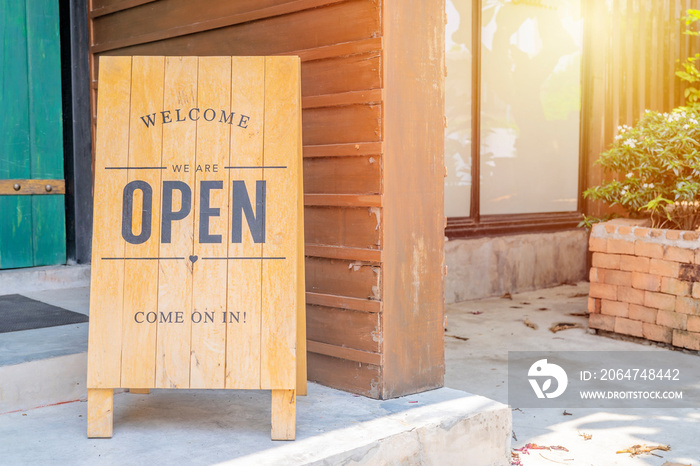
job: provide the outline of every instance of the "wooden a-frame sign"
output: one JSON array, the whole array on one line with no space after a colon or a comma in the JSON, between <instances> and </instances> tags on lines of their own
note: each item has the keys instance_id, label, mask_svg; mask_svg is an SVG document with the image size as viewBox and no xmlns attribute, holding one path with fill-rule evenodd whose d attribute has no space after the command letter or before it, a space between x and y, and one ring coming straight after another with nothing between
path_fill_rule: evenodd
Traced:
<instances>
[{"instance_id":1,"label":"wooden a-frame sign","mask_svg":"<svg viewBox=\"0 0 700 466\"><path fill-rule=\"evenodd\" d=\"M100 57L94 195L94 217L88 360L88 437L112 437L113 389L267 389L272 391L272 439L294 439L296 394L306 394L301 146L300 66L298 57Z\"/></svg>"}]
</instances>

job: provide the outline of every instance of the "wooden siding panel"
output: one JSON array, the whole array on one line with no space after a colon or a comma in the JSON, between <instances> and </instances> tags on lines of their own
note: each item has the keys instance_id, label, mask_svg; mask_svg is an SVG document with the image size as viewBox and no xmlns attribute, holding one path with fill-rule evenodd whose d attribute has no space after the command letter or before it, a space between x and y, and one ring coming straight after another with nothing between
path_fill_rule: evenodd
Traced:
<instances>
[{"instance_id":1,"label":"wooden siding panel","mask_svg":"<svg viewBox=\"0 0 700 466\"><path fill-rule=\"evenodd\" d=\"M306 257L306 291L309 292L376 300L380 299L380 267L367 262Z\"/></svg>"},{"instance_id":2,"label":"wooden siding panel","mask_svg":"<svg viewBox=\"0 0 700 466\"><path fill-rule=\"evenodd\" d=\"M381 348L380 318L379 314L313 305L307 305L307 336L309 340L371 352L379 352Z\"/></svg>"},{"instance_id":3,"label":"wooden siding panel","mask_svg":"<svg viewBox=\"0 0 700 466\"><path fill-rule=\"evenodd\" d=\"M305 207L305 224L306 244L312 244L354 247L359 248L376 249L380 248L380 208L347 208L325 207Z\"/></svg>"},{"instance_id":4,"label":"wooden siding panel","mask_svg":"<svg viewBox=\"0 0 700 466\"><path fill-rule=\"evenodd\" d=\"M295 51L372 38L380 26L375 3L370 0L354 0L347 2L333 4L326 7L300 11L295 13L272 17L194 33L182 31L184 35L166 36L146 36L134 45L130 45L128 41L103 42L95 41L92 47L93 52L107 51L111 54L146 55L269 55ZM95 20L95 33L100 32L99 21ZM127 32L122 30L118 35L128 37Z\"/></svg>"},{"instance_id":5,"label":"wooden siding panel","mask_svg":"<svg viewBox=\"0 0 700 466\"><path fill-rule=\"evenodd\" d=\"M380 394L380 388L382 373L380 366L356 362L309 352L308 357L308 376L310 380L332 387L373 398L378 398Z\"/></svg>"},{"instance_id":6,"label":"wooden siding panel","mask_svg":"<svg viewBox=\"0 0 700 466\"><path fill-rule=\"evenodd\" d=\"M317 108L304 110L302 118L303 126L303 145L313 145L338 144L364 142L375 142L381 140L381 105L352 105L343 107Z\"/></svg>"},{"instance_id":7,"label":"wooden siding panel","mask_svg":"<svg viewBox=\"0 0 700 466\"><path fill-rule=\"evenodd\" d=\"M368 53L330 59L309 61L302 64L302 94L306 96L330 94L372 89L377 89L381 87L381 63L379 50Z\"/></svg>"}]
</instances>

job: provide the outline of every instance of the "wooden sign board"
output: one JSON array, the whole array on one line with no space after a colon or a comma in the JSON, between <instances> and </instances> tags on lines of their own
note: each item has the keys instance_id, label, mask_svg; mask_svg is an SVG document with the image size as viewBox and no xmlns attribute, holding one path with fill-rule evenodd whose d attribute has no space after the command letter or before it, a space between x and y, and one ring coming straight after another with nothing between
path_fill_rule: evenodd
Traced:
<instances>
[{"instance_id":1,"label":"wooden sign board","mask_svg":"<svg viewBox=\"0 0 700 466\"><path fill-rule=\"evenodd\" d=\"M88 437L112 437L112 389L272 389L272 439L294 439L296 390L305 395L305 361L300 86L300 66L298 57L107 57L100 57L99 76L94 199L94 218L88 359Z\"/></svg>"}]
</instances>

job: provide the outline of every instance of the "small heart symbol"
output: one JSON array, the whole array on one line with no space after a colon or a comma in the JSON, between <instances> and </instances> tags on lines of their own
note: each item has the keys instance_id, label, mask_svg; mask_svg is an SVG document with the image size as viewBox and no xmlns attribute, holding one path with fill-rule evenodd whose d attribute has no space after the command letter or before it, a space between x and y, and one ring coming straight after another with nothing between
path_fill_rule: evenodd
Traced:
<instances>
[{"instance_id":1,"label":"small heart symbol","mask_svg":"<svg viewBox=\"0 0 700 466\"><path fill-rule=\"evenodd\" d=\"M190 254L189 259L192 263L194 263L198 260L198 256L196 255L191 255Z\"/></svg>"}]
</instances>

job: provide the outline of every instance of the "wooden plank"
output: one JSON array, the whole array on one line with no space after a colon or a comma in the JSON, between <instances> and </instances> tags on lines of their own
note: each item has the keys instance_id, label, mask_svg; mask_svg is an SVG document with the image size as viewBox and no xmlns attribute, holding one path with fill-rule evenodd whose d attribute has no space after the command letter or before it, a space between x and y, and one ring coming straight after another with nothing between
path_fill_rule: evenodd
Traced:
<instances>
[{"instance_id":1,"label":"wooden plank","mask_svg":"<svg viewBox=\"0 0 700 466\"><path fill-rule=\"evenodd\" d=\"M122 198L127 179L127 170L104 170L108 166L124 166L128 164L131 57L108 57L102 59L100 80L103 84L99 92L98 124L96 142L95 185L98 189L94 198L94 210L103 214L94 216L92 247L90 305L91 322L89 328L87 388L112 388L121 386L122 309L123 305L124 260L102 260L107 257L124 257L124 244L121 234L121 205L113 200Z\"/></svg>"},{"instance_id":2,"label":"wooden plank","mask_svg":"<svg viewBox=\"0 0 700 466\"><path fill-rule=\"evenodd\" d=\"M27 1L27 50L29 90L31 178L60 179L64 178L63 159L62 91L60 80L49 78L61 74L61 66L58 3L52 0ZM31 199L32 209L32 253L34 266L66 264L66 247L65 200L63 196L36 196Z\"/></svg>"},{"instance_id":3,"label":"wooden plank","mask_svg":"<svg viewBox=\"0 0 700 466\"><path fill-rule=\"evenodd\" d=\"M302 96L308 96L325 95L375 89L380 89L382 84L381 77L381 53L377 50L368 53L304 62L302 58Z\"/></svg>"},{"instance_id":4,"label":"wooden plank","mask_svg":"<svg viewBox=\"0 0 700 466\"><path fill-rule=\"evenodd\" d=\"M106 0L99 1L99 0L94 1L90 10L89 11L89 16L91 19L125 10L156 1L157 0L118 0L114 1Z\"/></svg>"},{"instance_id":5,"label":"wooden plank","mask_svg":"<svg viewBox=\"0 0 700 466\"><path fill-rule=\"evenodd\" d=\"M353 247L371 249L380 249L381 210L377 208L350 208L328 207L306 207L304 220L305 224L306 243L310 244Z\"/></svg>"},{"instance_id":6,"label":"wooden plank","mask_svg":"<svg viewBox=\"0 0 700 466\"><path fill-rule=\"evenodd\" d=\"M340 389L372 398L379 398L381 393L382 368L379 366L351 361L313 353L308 353L309 367L309 380L334 388Z\"/></svg>"},{"instance_id":7,"label":"wooden plank","mask_svg":"<svg viewBox=\"0 0 700 466\"><path fill-rule=\"evenodd\" d=\"M295 390L272 390L271 411L271 440L295 440L296 416L296 397Z\"/></svg>"},{"instance_id":8,"label":"wooden plank","mask_svg":"<svg viewBox=\"0 0 700 466\"><path fill-rule=\"evenodd\" d=\"M106 34L105 29L115 29L117 36L129 37L129 24L120 24L110 28L100 21L109 17L95 19L93 30L97 34L90 52L97 53L140 55L145 54L158 55L172 53L175 49L179 55L267 55L285 53L346 42L351 42L372 38L379 30L379 20L376 10L376 4L371 0L349 0L319 8L306 9L296 12L290 10L288 14L211 29L196 33L186 33L186 29L180 30L181 35L159 40L157 35L147 35L134 41L135 45L125 46L126 42L121 40L104 43L109 39L99 34ZM180 21L187 23L190 19L178 16Z\"/></svg>"},{"instance_id":9,"label":"wooden plank","mask_svg":"<svg viewBox=\"0 0 700 466\"><path fill-rule=\"evenodd\" d=\"M4 46L0 52L0 73L3 83L3 94L9 90L15 96L29 96L28 75L26 23L26 2L4 2L0 8L0 31L3 35ZM29 98L8 98L3 100L2 106L3 116L0 120L0 129L3 135L0 145L0 178L19 179L31 178L31 160L27 155L30 149L29 118ZM33 265L32 248L32 200L28 197L12 197L0 196L0 212L3 212L3 220L0 225L0 268L28 267Z\"/></svg>"},{"instance_id":10,"label":"wooden plank","mask_svg":"<svg viewBox=\"0 0 700 466\"><path fill-rule=\"evenodd\" d=\"M296 395L301 396L307 396L307 380L308 376L307 365L307 348L305 282L305 251L304 218L304 208L303 197L304 189L302 135L302 120L298 118L297 148L299 152L298 157L299 168L297 192L298 193L297 202L297 269L296 273L297 281L297 309L296 307L297 317L296 323L297 327L296 344ZM300 80L298 92L299 96L303 95Z\"/></svg>"},{"instance_id":11,"label":"wooden plank","mask_svg":"<svg viewBox=\"0 0 700 466\"><path fill-rule=\"evenodd\" d=\"M381 162L378 156L363 156L361 157L339 157L305 158L304 163L304 192L308 194L344 194L348 193L359 194L381 194Z\"/></svg>"},{"instance_id":12,"label":"wooden plank","mask_svg":"<svg viewBox=\"0 0 700 466\"><path fill-rule=\"evenodd\" d=\"M194 34L209 30L232 26L296 12L340 2L345 0L268 0L225 2L210 2L207 8L188 0L170 0L141 8L123 9L120 15L112 15L98 20L100 34L95 35L96 50L103 51L148 42L160 41L175 37Z\"/></svg>"},{"instance_id":13,"label":"wooden plank","mask_svg":"<svg viewBox=\"0 0 700 466\"><path fill-rule=\"evenodd\" d=\"M364 39L334 43L329 45L313 47L314 48L294 50L287 52L278 52L272 54L279 55L287 55L292 54L300 57L302 63L316 60L320 60L337 57L343 57L366 53L374 51L381 51L382 47L382 37L373 37L375 38Z\"/></svg>"},{"instance_id":14,"label":"wooden plank","mask_svg":"<svg viewBox=\"0 0 700 466\"><path fill-rule=\"evenodd\" d=\"M150 394L150 389L144 389L130 388L128 393L140 395L145 395ZM175 387L170 387L173 388Z\"/></svg>"},{"instance_id":15,"label":"wooden plank","mask_svg":"<svg viewBox=\"0 0 700 466\"><path fill-rule=\"evenodd\" d=\"M87 426L87 434L88 438L111 438L113 433L113 389L88 389Z\"/></svg>"},{"instance_id":16,"label":"wooden plank","mask_svg":"<svg viewBox=\"0 0 700 466\"><path fill-rule=\"evenodd\" d=\"M193 262L193 319L191 339L190 388L225 388L226 322L217 318L227 309L227 260L207 259L227 257L230 225L229 216L229 176L225 168L229 161L231 125L208 122L203 114L197 122L196 166L203 168L195 171L195 201L194 256L201 259ZM200 109L219 109L231 111L231 57L200 57L198 69L198 105ZM202 191L207 195L211 216L200 219L203 203L206 209L207 200L202 198ZM217 171L205 171L206 164L217 167ZM213 182L210 189L202 190L205 182Z\"/></svg>"},{"instance_id":17,"label":"wooden plank","mask_svg":"<svg viewBox=\"0 0 700 466\"><path fill-rule=\"evenodd\" d=\"M262 295L261 284L262 260L229 260L228 265L228 283L235 285L235 292L229 292L227 300L227 312L238 316L238 320L228 318L227 326L226 369L225 388L260 388L261 317ZM236 127L232 128L229 166L243 166L260 167L264 166L263 153L264 92L265 66L264 57L246 58L232 57L232 110L244 111L249 118L246 130ZM255 243L250 231L242 217L242 243L228 243L228 257L262 257L262 243ZM263 178L263 168L253 169L231 169L229 178L244 181L252 207L257 205L256 183Z\"/></svg>"},{"instance_id":18,"label":"wooden plank","mask_svg":"<svg viewBox=\"0 0 700 466\"><path fill-rule=\"evenodd\" d=\"M307 109L313 108L332 107L363 104L374 104L381 103L382 99L382 91L379 89L363 90L330 94L305 96L302 101L302 108Z\"/></svg>"},{"instance_id":19,"label":"wooden plank","mask_svg":"<svg viewBox=\"0 0 700 466\"><path fill-rule=\"evenodd\" d=\"M381 354L372 352L363 351L345 347L309 340L307 343L308 351L311 352L348 360L369 364L377 365L381 365Z\"/></svg>"},{"instance_id":20,"label":"wooden plank","mask_svg":"<svg viewBox=\"0 0 700 466\"><path fill-rule=\"evenodd\" d=\"M307 292L327 294L365 299L380 299L381 281L380 267L376 265L359 261L352 261L307 257L306 262Z\"/></svg>"},{"instance_id":21,"label":"wooden plank","mask_svg":"<svg viewBox=\"0 0 700 466\"><path fill-rule=\"evenodd\" d=\"M380 195L343 194L305 194L304 199L304 204L307 206L322 206L345 207L382 207L382 196Z\"/></svg>"},{"instance_id":22,"label":"wooden plank","mask_svg":"<svg viewBox=\"0 0 700 466\"><path fill-rule=\"evenodd\" d=\"M382 110L380 105L352 105L344 107L316 108L303 111L303 140L305 145L337 144L367 142L377 142L382 140L381 127Z\"/></svg>"},{"instance_id":23,"label":"wooden plank","mask_svg":"<svg viewBox=\"0 0 700 466\"><path fill-rule=\"evenodd\" d=\"M305 145L303 149L305 158L326 157L363 156L364 155L375 155L379 157L379 154L383 153L383 147L381 142L375 142L371 143L352 143L340 144L318 145Z\"/></svg>"},{"instance_id":24,"label":"wooden plank","mask_svg":"<svg viewBox=\"0 0 700 466\"><path fill-rule=\"evenodd\" d=\"M0 195L47 195L65 194L65 180L47 179L4 179L0 181Z\"/></svg>"},{"instance_id":25,"label":"wooden plank","mask_svg":"<svg viewBox=\"0 0 700 466\"><path fill-rule=\"evenodd\" d=\"M372 313L380 313L382 309L382 302L377 300L364 299L310 292L306 292L306 300L307 304L362 311Z\"/></svg>"},{"instance_id":26,"label":"wooden plank","mask_svg":"<svg viewBox=\"0 0 700 466\"><path fill-rule=\"evenodd\" d=\"M157 322L157 350L155 388L188 388L190 381L190 341L192 318L192 261L188 260L161 260L159 269L158 308L160 314L169 315L169 320ZM174 124L162 124L163 143L162 166L167 167L162 178L169 183L182 182L190 188L189 192L177 184L167 190L172 202L167 204L170 212L180 212L183 208L183 200L192 202L195 177L195 159L197 128L195 121L188 120ZM197 59L193 57L166 57L165 62L165 86L162 110L197 108ZM169 238L161 238L159 257L188 257L193 254L194 217L191 213L184 219L168 222ZM190 171L185 171L184 164L190 164ZM162 107L155 107L150 111L155 111Z\"/></svg>"},{"instance_id":27,"label":"wooden plank","mask_svg":"<svg viewBox=\"0 0 700 466\"><path fill-rule=\"evenodd\" d=\"M268 200L266 241L263 247L263 256L285 258L280 260L267 260L263 262L262 281L261 389L288 389L296 386L295 352L297 335L296 324L297 292L297 228L288 227L298 223L299 181L301 162L301 148L298 144L300 126L288 123L297 121L300 116L300 61L293 57L266 57L265 62L265 113L264 160L266 166L287 166L285 170L263 169L268 191ZM278 277L290 277L288 281L280 281Z\"/></svg>"},{"instance_id":28,"label":"wooden plank","mask_svg":"<svg viewBox=\"0 0 700 466\"><path fill-rule=\"evenodd\" d=\"M380 316L376 313L363 312L316 305L307 305L308 339L337 346L342 346L367 352L379 353L381 349L381 339Z\"/></svg>"},{"instance_id":29,"label":"wooden plank","mask_svg":"<svg viewBox=\"0 0 700 466\"><path fill-rule=\"evenodd\" d=\"M158 289L160 230L160 222L152 220L161 218L161 168L140 170L127 169L128 182L147 183L151 190L150 197L144 189L134 190L133 211L131 229L134 235L145 235L150 222L150 237L125 244L124 257L138 259L124 261L124 276L130 278L124 282L123 327L121 378L121 388L151 388L155 386L156 348L156 320L151 321L147 316L158 311ZM164 93L164 57L132 57L128 167L161 167L162 125L149 127L141 118L162 106ZM141 208L151 214L142 215ZM125 212L125 222L130 222ZM146 203L150 198L150 206Z\"/></svg>"},{"instance_id":30,"label":"wooden plank","mask_svg":"<svg viewBox=\"0 0 700 466\"><path fill-rule=\"evenodd\" d=\"M444 162L444 50L445 38L444 9L442 3L423 0L385 0L382 4L383 34L385 45L383 60L385 83L384 119L383 196L382 234L384 238L381 285L383 346L381 398L386 399L442 386L444 379ZM406 15L405 10L415 14Z\"/></svg>"},{"instance_id":31,"label":"wooden plank","mask_svg":"<svg viewBox=\"0 0 700 466\"><path fill-rule=\"evenodd\" d=\"M332 259L342 259L354 261L358 261L381 262L381 251L376 249L351 248L343 247L314 245L310 244L305 247L305 254L308 256Z\"/></svg>"}]
</instances>

